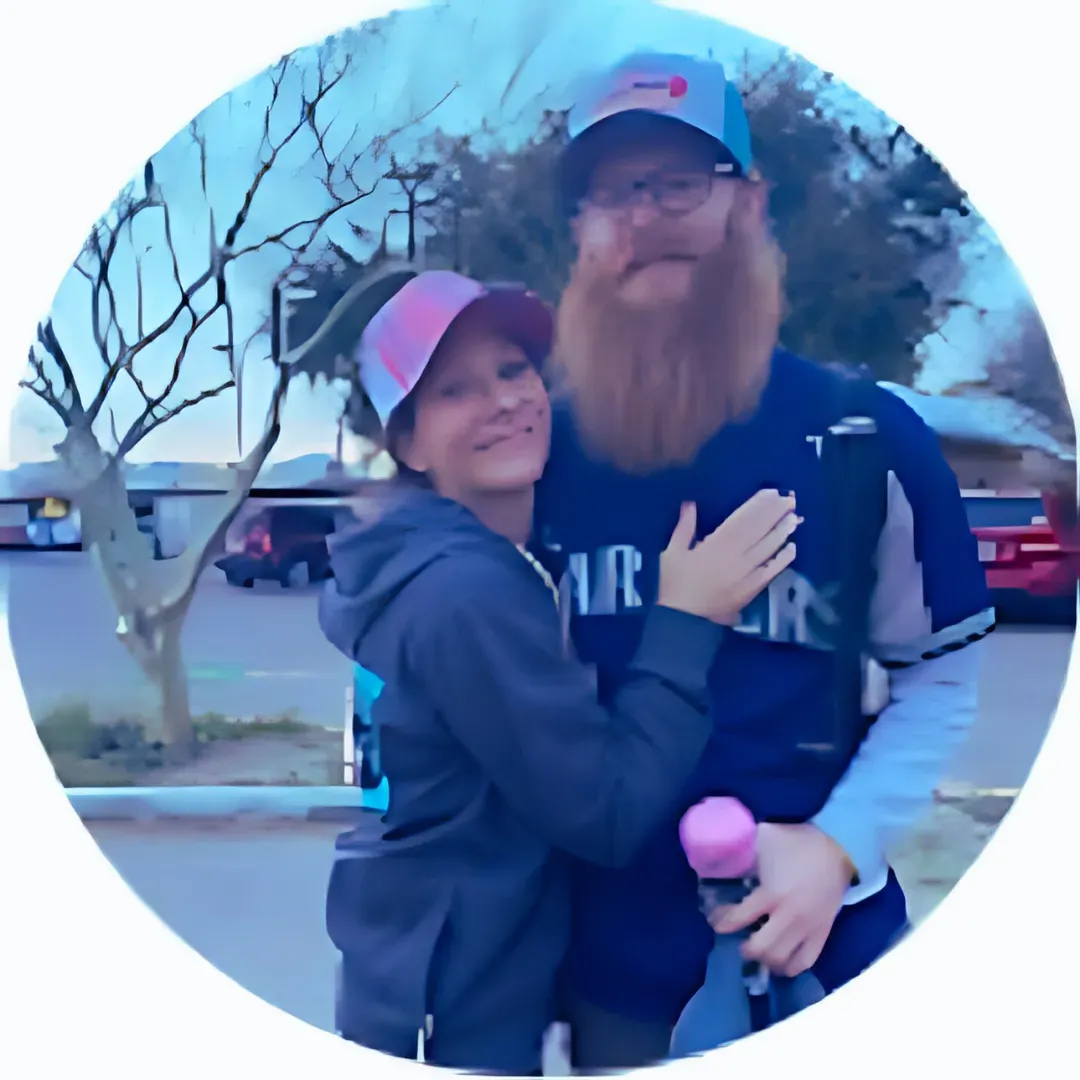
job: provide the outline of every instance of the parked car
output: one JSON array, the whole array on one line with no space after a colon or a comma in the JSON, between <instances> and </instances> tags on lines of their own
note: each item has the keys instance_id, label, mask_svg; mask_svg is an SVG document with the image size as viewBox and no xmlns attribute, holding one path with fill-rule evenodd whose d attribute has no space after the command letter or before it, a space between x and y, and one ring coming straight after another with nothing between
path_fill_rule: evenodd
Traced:
<instances>
[{"instance_id":1,"label":"parked car","mask_svg":"<svg viewBox=\"0 0 1080 1080\"><path fill-rule=\"evenodd\" d=\"M965 498L972 530L977 539L980 559L986 569L987 579L1001 621L1048 622L1075 625L1076 611L1077 570L1080 553L1074 510L1071 517L1060 495L1003 497L990 494Z\"/></svg>"},{"instance_id":2,"label":"parked car","mask_svg":"<svg viewBox=\"0 0 1080 1080\"><path fill-rule=\"evenodd\" d=\"M255 580L276 581L284 588L325 580L332 576L326 539L337 528L339 515L334 507L302 505L298 506L279 505L265 508L252 518L243 539L241 549L216 560L215 565L224 572L227 582L236 587L253 588Z\"/></svg>"},{"instance_id":3,"label":"parked car","mask_svg":"<svg viewBox=\"0 0 1080 1080\"><path fill-rule=\"evenodd\" d=\"M77 551L82 549L81 522L80 512L68 499L52 497L27 501L25 512L26 517L25 534L27 543L40 550L67 551Z\"/></svg>"}]
</instances>

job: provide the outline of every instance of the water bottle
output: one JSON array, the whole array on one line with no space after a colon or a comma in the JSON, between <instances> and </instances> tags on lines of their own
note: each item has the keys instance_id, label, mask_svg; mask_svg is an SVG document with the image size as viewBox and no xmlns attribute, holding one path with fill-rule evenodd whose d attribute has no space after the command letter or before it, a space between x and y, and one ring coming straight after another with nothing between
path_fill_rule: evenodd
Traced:
<instances>
[{"instance_id":1,"label":"water bottle","mask_svg":"<svg viewBox=\"0 0 1080 1080\"><path fill-rule=\"evenodd\" d=\"M821 999L825 994L813 975L805 973L793 979L771 976L762 965L742 959L741 946L749 931L717 935L708 960L704 982L685 1007L673 1031L669 1053L677 1059L713 1050L752 1033L755 1029L753 999L764 1005L768 1024L780 1020ZM712 797L691 808L680 821L680 839L689 864L699 878L699 902L706 917L721 906L737 904L755 888L757 824L747 808L732 797Z\"/></svg>"}]
</instances>

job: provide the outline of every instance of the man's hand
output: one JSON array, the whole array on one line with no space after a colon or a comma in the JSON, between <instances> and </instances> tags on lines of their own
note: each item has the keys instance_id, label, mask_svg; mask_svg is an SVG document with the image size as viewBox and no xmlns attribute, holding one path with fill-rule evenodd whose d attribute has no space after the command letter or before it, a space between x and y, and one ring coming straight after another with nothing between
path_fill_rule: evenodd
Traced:
<instances>
[{"instance_id":1,"label":"man's hand","mask_svg":"<svg viewBox=\"0 0 1080 1080\"><path fill-rule=\"evenodd\" d=\"M729 933L750 928L763 919L768 920L744 942L743 956L763 963L771 972L792 977L806 971L817 961L854 876L854 869L844 850L831 838L811 824L784 825L764 823L758 828L758 887L739 904L718 910L708 920L716 933Z\"/></svg>"}]
</instances>

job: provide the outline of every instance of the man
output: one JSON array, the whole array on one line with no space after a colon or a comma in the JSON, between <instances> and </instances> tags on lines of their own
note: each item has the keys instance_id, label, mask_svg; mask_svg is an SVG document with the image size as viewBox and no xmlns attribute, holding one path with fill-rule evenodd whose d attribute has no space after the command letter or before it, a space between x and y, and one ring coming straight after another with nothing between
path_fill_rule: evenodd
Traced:
<instances>
[{"instance_id":1,"label":"man","mask_svg":"<svg viewBox=\"0 0 1080 1080\"><path fill-rule=\"evenodd\" d=\"M793 356L776 346L782 311L782 259L767 230L765 190L753 176L749 129L739 94L717 63L650 54L632 57L595 81L575 107L561 181L580 252L559 310L554 370L568 405L557 417L551 461L537 503L537 553L564 577L573 637L582 659L596 664L601 695L609 692L635 648L644 608L655 599L658 556L685 500L696 502L703 536L759 487L793 490L801 517L795 562L728 636L713 673L714 733L697 771L667 822L625 870L578 867L567 981L576 1068L634 1068L664 1058L673 1023L702 980L714 933L697 909L696 884L678 844L677 820L707 794L731 794L745 802L760 824L760 888L716 924L722 932L752 928L744 953L785 974L811 969L829 992L864 970L907 929L906 900L882 853L920 815L974 714L978 643L994 626L993 612L957 486L931 431L894 395ZM839 520L820 456L827 430L848 414L852 388L861 389L877 427L888 505L871 547L874 574L864 649L873 659L842 725L836 726L837 584L843 577ZM891 670L891 696L874 704L868 675Z\"/></svg>"}]
</instances>

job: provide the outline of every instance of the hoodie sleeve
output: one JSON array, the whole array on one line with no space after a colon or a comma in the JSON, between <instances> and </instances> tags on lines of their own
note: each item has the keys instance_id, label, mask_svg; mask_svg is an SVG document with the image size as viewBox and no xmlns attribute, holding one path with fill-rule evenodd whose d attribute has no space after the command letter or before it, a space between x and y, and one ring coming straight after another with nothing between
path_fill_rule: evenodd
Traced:
<instances>
[{"instance_id":1,"label":"hoodie sleeve","mask_svg":"<svg viewBox=\"0 0 1080 1080\"><path fill-rule=\"evenodd\" d=\"M599 704L592 670L565 655L557 608L543 582L487 560L456 558L433 565L424 575L424 588L440 600L417 625L408 661L450 729L485 771L510 805L555 845L583 859L605 865L625 865L672 805L703 751L711 730L707 676L723 631L710 621L658 606L647 615L641 644L609 708Z\"/></svg>"}]
</instances>

